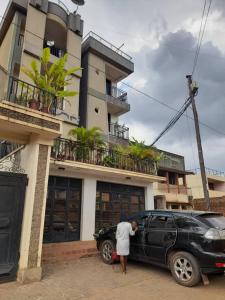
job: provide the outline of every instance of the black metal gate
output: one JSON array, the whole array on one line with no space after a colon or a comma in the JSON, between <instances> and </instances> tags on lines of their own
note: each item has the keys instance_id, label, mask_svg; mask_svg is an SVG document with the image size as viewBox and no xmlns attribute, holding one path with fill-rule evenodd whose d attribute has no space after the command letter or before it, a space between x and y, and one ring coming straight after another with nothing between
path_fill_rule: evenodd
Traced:
<instances>
[{"instance_id":1,"label":"black metal gate","mask_svg":"<svg viewBox=\"0 0 225 300\"><path fill-rule=\"evenodd\" d=\"M45 218L44 239L44 243L55 242L59 242L76 241L80 239L80 225L81 203L81 198L82 180L79 179L49 176L48 193Z\"/></svg>"},{"instance_id":2,"label":"black metal gate","mask_svg":"<svg viewBox=\"0 0 225 300\"><path fill-rule=\"evenodd\" d=\"M96 231L102 227L106 227L117 224L120 220L121 213L127 216L131 216L140 211L143 211L145 208L145 200L144 189L143 187L131 186L127 185L117 184L102 182L98 182L97 185L96 210Z\"/></svg>"},{"instance_id":3,"label":"black metal gate","mask_svg":"<svg viewBox=\"0 0 225 300\"><path fill-rule=\"evenodd\" d=\"M4 172L0 172L0 282L7 281L15 279L18 267L21 230L23 215L23 211L27 178L27 176L23 174L12 173Z\"/></svg>"}]
</instances>

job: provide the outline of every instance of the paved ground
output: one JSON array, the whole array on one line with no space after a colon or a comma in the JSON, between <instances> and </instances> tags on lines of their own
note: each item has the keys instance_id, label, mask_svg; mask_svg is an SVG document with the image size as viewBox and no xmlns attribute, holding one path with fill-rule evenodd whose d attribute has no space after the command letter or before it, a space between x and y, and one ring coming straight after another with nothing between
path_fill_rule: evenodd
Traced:
<instances>
[{"instance_id":1,"label":"paved ground","mask_svg":"<svg viewBox=\"0 0 225 300\"><path fill-rule=\"evenodd\" d=\"M200 286L193 288L185 288L176 284L173 280L168 271L147 265L135 263L130 263L127 276L120 274L118 264L114 269L110 266L103 264L99 258L87 258L72 262L66 264L50 265L46 266L44 270L44 278L42 282L25 285L19 285L18 283L0 284L0 300L72 300L79 299L83 300L88 299L104 300L115 299L143 300L147 299L156 300L172 299L187 300L194 299L202 300L211 299L216 300L225 299L225 276L215 276L211 278L211 282L209 286Z\"/></svg>"}]
</instances>

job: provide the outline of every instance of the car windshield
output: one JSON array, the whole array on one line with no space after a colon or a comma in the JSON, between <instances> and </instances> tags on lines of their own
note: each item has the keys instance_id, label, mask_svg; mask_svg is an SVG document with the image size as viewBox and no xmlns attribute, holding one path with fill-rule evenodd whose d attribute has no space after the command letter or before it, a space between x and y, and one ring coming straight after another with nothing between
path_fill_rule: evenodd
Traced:
<instances>
[{"instance_id":1,"label":"car windshield","mask_svg":"<svg viewBox=\"0 0 225 300\"><path fill-rule=\"evenodd\" d=\"M211 227L222 230L225 230L225 217L221 215L217 215L211 214L213 215L207 214L209 215L205 214L207 215L202 215L198 218L200 219L206 224Z\"/></svg>"}]
</instances>

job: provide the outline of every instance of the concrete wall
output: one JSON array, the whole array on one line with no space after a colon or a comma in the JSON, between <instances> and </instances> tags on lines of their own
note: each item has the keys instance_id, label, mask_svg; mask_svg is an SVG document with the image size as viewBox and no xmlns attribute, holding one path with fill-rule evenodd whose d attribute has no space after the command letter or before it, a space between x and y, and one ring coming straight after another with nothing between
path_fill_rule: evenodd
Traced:
<instances>
[{"instance_id":1,"label":"concrete wall","mask_svg":"<svg viewBox=\"0 0 225 300\"><path fill-rule=\"evenodd\" d=\"M199 199L204 198L201 176L199 175L187 175L186 179L187 181L187 186L191 188L192 192L192 195L194 199ZM217 176L208 176L208 181L213 183L214 185L214 190L209 190L209 196L212 198L216 197L220 197L225 196L225 178ZM218 181L221 180L221 182Z\"/></svg>"},{"instance_id":2,"label":"concrete wall","mask_svg":"<svg viewBox=\"0 0 225 300\"><path fill-rule=\"evenodd\" d=\"M15 15L10 26L9 27L4 39L1 45L0 50L0 64L5 70L10 71L10 66L9 66L13 49L13 40L16 27L14 24L16 24L16 17Z\"/></svg>"}]
</instances>

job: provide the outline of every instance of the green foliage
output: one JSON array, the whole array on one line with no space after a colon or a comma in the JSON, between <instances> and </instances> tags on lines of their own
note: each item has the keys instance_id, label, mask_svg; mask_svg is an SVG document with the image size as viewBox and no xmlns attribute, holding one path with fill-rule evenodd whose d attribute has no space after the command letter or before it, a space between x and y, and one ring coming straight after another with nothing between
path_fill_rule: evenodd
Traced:
<instances>
[{"instance_id":1,"label":"green foliage","mask_svg":"<svg viewBox=\"0 0 225 300\"><path fill-rule=\"evenodd\" d=\"M41 100L44 106L50 107L54 97L59 100L63 98L67 101L66 97L71 97L76 95L79 93L76 91L69 91L64 89L71 84L71 75L82 69L79 67L65 70L65 66L67 62L68 58L68 53L51 64L50 61L50 48L44 48L43 51L41 58L40 56L41 67L40 69L43 70L43 74L39 70L38 62L34 59L31 63L30 68L23 67L22 70L33 82L39 89L46 91L46 93L43 93Z\"/></svg>"},{"instance_id":2,"label":"green foliage","mask_svg":"<svg viewBox=\"0 0 225 300\"><path fill-rule=\"evenodd\" d=\"M77 127L75 128L70 130L69 132L69 136L72 137L77 140L77 142L81 145L85 145L92 148L97 147L102 148L100 147L105 147L105 143L102 136L102 131L100 128L96 127L90 128L92 129L87 129L83 127Z\"/></svg>"}]
</instances>

